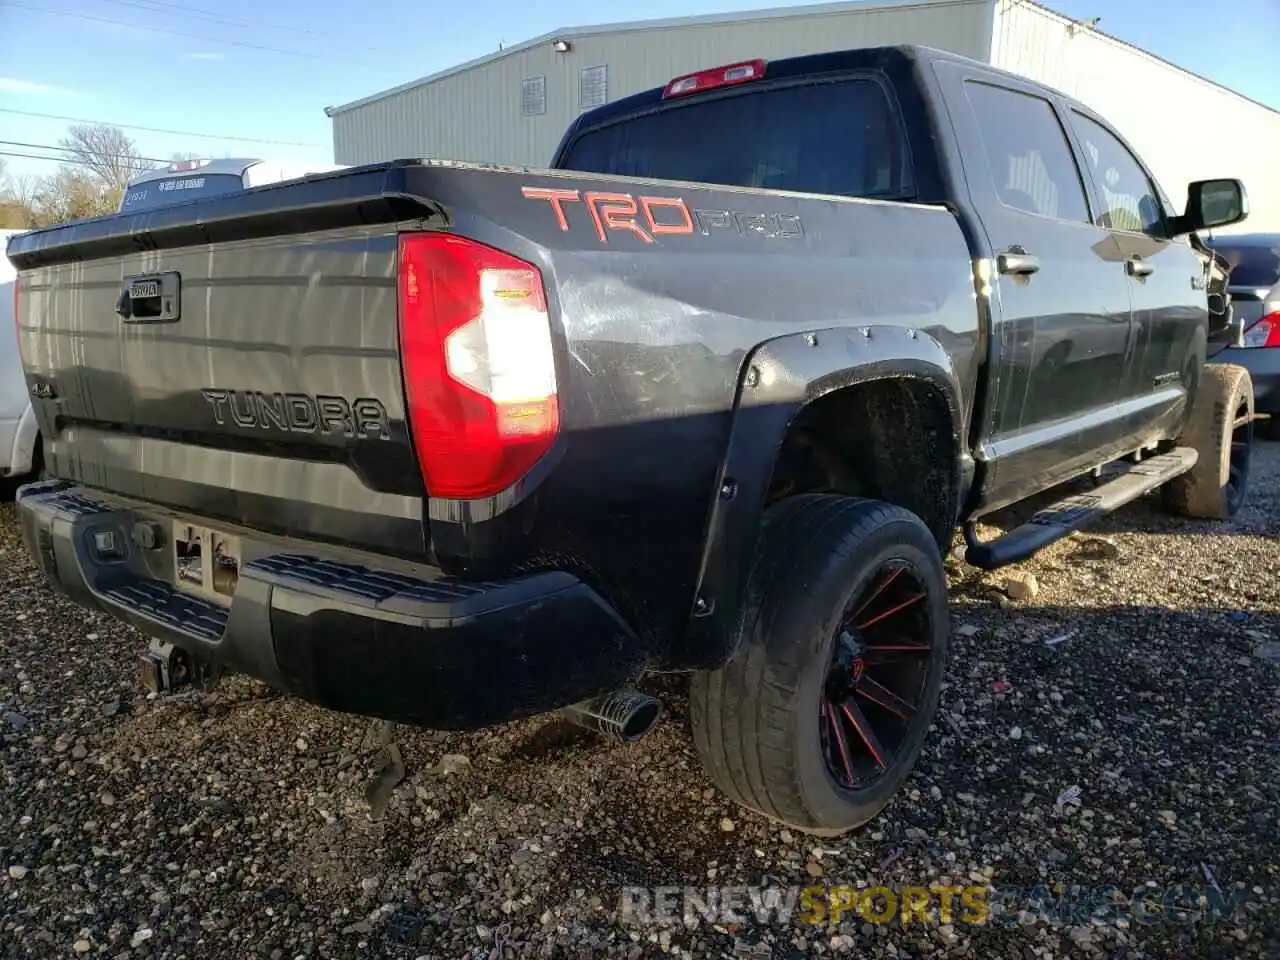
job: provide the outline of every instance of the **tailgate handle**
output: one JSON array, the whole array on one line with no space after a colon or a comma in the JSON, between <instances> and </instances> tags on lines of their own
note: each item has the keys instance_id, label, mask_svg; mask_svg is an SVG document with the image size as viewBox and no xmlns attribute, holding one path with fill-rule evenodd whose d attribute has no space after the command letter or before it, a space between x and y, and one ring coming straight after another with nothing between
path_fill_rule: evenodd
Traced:
<instances>
[{"instance_id":1,"label":"tailgate handle","mask_svg":"<svg viewBox=\"0 0 1280 960\"><path fill-rule=\"evenodd\" d=\"M177 271L159 274L131 276L123 279L121 291L114 311L127 323L177 322L181 314L181 278Z\"/></svg>"}]
</instances>

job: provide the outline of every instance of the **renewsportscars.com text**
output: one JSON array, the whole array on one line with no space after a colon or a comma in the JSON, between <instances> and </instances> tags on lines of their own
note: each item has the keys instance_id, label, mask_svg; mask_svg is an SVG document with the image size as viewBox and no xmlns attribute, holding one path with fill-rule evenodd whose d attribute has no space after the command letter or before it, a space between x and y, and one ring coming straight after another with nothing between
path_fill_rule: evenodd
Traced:
<instances>
[{"instance_id":1,"label":"renewsportscars.com text","mask_svg":"<svg viewBox=\"0 0 1280 960\"><path fill-rule=\"evenodd\" d=\"M1166 923L1216 923L1231 919L1249 900L1248 890L1223 891L1211 886L1142 886L1130 892L1109 884L1095 886L1063 885L1024 887L953 886L936 884L898 887L837 885L796 887L627 887L621 893L618 912L621 922L649 927L745 924L773 925L863 923L909 925L913 924L1020 925L1035 923L1142 925Z\"/></svg>"}]
</instances>

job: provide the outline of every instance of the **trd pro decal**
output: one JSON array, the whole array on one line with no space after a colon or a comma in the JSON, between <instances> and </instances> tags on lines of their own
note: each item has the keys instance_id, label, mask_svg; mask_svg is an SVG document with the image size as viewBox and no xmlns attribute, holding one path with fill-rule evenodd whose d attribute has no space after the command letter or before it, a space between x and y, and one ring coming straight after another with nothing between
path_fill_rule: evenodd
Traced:
<instances>
[{"instance_id":1,"label":"trd pro decal","mask_svg":"<svg viewBox=\"0 0 1280 960\"><path fill-rule=\"evenodd\" d=\"M762 213L709 209L691 209L682 198L644 195L524 186L522 192L524 198L548 202L561 231L569 232L572 228L566 204L582 204L586 208L599 240L607 244L612 233L629 233L648 245L663 236L706 236L725 231L742 235L789 239L800 238L805 234L799 216L776 213Z\"/></svg>"}]
</instances>

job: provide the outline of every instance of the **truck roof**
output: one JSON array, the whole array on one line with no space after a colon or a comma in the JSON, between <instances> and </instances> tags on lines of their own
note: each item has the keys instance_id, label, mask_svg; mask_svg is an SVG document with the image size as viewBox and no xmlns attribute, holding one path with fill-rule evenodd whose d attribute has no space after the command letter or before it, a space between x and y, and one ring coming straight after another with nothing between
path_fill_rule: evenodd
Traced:
<instances>
[{"instance_id":1,"label":"truck roof","mask_svg":"<svg viewBox=\"0 0 1280 960\"><path fill-rule=\"evenodd\" d=\"M867 47L767 60L768 68L767 79L872 67L904 64L920 60L949 59L972 63L969 59L934 48L917 44ZM574 126L592 126L632 112L639 108L662 103L665 85L659 86L613 101L581 114ZM719 64L706 64L704 69L715 69ZM744 57L744 62L752 58Z\"/></svg>"},{"instance_id":2,"label":"truck roof","mask_svg":"<svg viewBox=\"0 0 1280 960\"><path fill-rule=\"evenodd\" d=\"M898 45L875 46L767 60L766 80L773 81L783 78L861 69L900 70L921 62L927 63L945 61L981 66L984 71L1036 86L1076 103L1076 99L1061 91L983 62L951 52L921 44L902 44ZM606 123L664 103L665 84L606 104L581 114L571 123L562 140L557 156L580 131ZM704 69L712 70L721 65L708 63ZM750 58L744 57L742 62L749 62Z\"/></svg>"}]
</instances>

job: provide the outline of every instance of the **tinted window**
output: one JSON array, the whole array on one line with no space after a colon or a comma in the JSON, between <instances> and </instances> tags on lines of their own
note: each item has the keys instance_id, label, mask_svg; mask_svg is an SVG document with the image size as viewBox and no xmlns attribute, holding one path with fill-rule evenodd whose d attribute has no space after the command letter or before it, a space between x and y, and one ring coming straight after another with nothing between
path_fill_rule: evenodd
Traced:
<instances>
[{"instance_id":1,"label":"tinted window","mask_svg":"<svg viewBox=\"0 0 1280 960\"><path fill-rule=\"evenodd\" d=\"M903 196L902 167L903 150L895 117L882 89L876 83L856 80L748 91L725 97L684 102L587 132L574 141L561 167L589 172L851 196L892 197Z\"/></svg>"},{"instance_id":2,"label":"tinted window","mask_svg":"<svg viewBox=\"0 0 1280 960\"><path fill-rule=\"evenodd\" d=\"M1085 152L1084 160L1090 166L1095 183L1101 192L1104 206L1098 213L1095 222L1103 227L1138 232L1153 231L1163 223L1162 205L1148 176L1129 150L1107 130L1086 116L1075 112L1073 120Z\"/></svg>"},{"instance_id":3,"label":"tinted window","mask_svg":"<svg viewBox=\"0 0 1280 960\"><path fill-rule=\"evenodd\" d=\"M1231 268L1229 283L1234 286L1269 288L1280 282L1280 236L1273 244L1232 245L1227 239L1215 241L1211 247L1226 260Z\"/></svg>"},{"instance_id":4,"label":"tinted window","mask_svg":"<svg viewBox=\"0 0 1280 960\"><path fill-rule=\"evenodd\" d=\"M241 176L232 174L198 175L185 174L164 179L150 180L129 188L122 201L121 210L131 212L220 195L244 189Z\"/></svg>"},{"instance_id":5,"label":"tinted window","mask_svg":"<svg viewBox=\"0 0 1280 960\"><path fill-rule=\"evenodd\" d=\"M1000 200L1007 206L1030 213L1065 220L1089 222L1086 195L1067 138L1050 103L1042 98L987 84L968 82L968 96L975 111L986 153Z\"/></svg>"}]
</instances>

